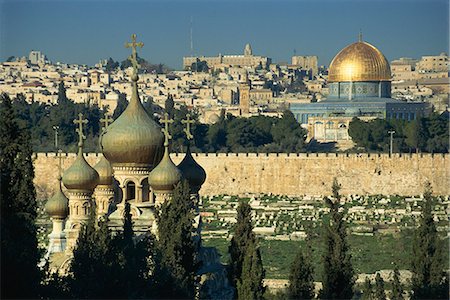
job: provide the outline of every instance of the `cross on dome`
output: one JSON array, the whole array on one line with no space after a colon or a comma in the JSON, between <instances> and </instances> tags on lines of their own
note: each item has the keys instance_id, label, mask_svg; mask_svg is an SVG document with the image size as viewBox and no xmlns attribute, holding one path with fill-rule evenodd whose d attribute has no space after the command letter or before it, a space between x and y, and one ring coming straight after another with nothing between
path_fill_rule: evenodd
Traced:
<instances>
[{"instance_id":1,"label":"cross on dome","mask_svg":"<svg viewBox=\"0 0 450 300\"><path fill-rule=\"evenodd\" d=\"M194 124L195 122L196 121L190 118L190 114L186 114L186 119L181 120L181 123L186 125L186 128L182 130L186 133L186 135L188 140L194 139L193 138L193 134L192 136L190 129L191 131L191 124Z\"/></svg>"},{"instance_id":2,"label":"cross on dome","mask_svg":"<svg viewBox=\"0 0 450 300\"><path fill-rule=\"evenodd\" d=\"M169 132L169 124L173 123L175 121L171 119L170 120L168 113L165 113L164 115L164 119L161 119L160 122L164 124L164 128L162 130L165 136L165 139L164 146L167 147L169 146L169 139L173 138L172 137Z\"/></svg>"},{"instance_id":3,"label":"cross on dome","mask_svg":"<svg viewBox=\"0 0 450 300\"><path fill-rule=\"evenodd\" d=\"M103 126L102 131L105 131L108 126L112 123L113 119L107 114L105 114L105 117L100 119L100 123L101 122Z\"/></svg>"},{"instance_id":4,"label":"cross on dome","mask_svg":"<svg viewBox=\"0 0 450 300\"><path fill-rule=\"evenodd\" d=\"M136 42L136 34L132 34L131 38L133 42L129 43L125 43L125 47L128 48L132 48L132 53L129 58L133 66L134 70L134 74L137 74L139 65L137 61L137 53L136 48L138 47L142 48L144 45L144 43L140 42Z\"/></svg>"},{"instance_id":5,"label":"cross on dome","mask_svg":"<svg viewBox=\"0 0 450 300\"><path fill-rule=\"evenodd\" d=\"M86 136L84 136L83 131L83 124L87 124L88 122L88 120L87 119L83 119L83 114L81 113L78 114L78 119L75 119L73 122L76 124L78 124L78 129L77 127L76 132L78 132L79 137L79 141L78 146L81 147L83 146L83 140L86 139Z\"/></svg>"}]
</instances>

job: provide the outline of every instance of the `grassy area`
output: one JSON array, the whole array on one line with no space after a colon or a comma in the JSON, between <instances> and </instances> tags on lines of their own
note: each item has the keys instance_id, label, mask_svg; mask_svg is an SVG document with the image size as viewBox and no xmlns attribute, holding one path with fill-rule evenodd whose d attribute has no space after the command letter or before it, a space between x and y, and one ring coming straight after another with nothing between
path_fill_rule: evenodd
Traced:
<instances>
[{"instance_id":1,"label":"grassy area","mask_svg":"<svg viewBox=\"0 0 450 300\"><path fill-rule=\"evenodd\" d=\"M398 236L386 235L364 236L349 236L349 240L353 261L353 265L357 273L373 273L376 271L384 269L392 269L394 261L398 265L400 269L410 269L410 259L412 252L412 234L406 232ZM260 243L263 262L266 272L266 278L270 278L287 279L289 274L290 266L299 248L305 248L305 241L289 241L267 240L261 240ZM315 275L316 279L318 280L322 271L321 259L323 247L320 238L317 237L312 240L313 256L313 264L316 270ZM203 241L203 246L216 247L221 254L222 262L226 263L228 260L228 248L229 242L224 239L211 239ZM444 244L446 248L443 253L448 256L444 259L448 264L449 258L449 245L447 237ZM447 264L446 268L450 268Z\"/></svg>"}]
</instances>

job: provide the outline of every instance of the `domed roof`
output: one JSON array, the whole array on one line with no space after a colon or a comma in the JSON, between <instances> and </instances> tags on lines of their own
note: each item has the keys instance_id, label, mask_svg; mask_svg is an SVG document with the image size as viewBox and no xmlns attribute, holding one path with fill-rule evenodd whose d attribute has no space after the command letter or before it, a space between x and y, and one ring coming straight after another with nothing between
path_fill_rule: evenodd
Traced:
<instances>
[{"instance_id":1,"label":"domed roof","mask_svg":"<svg viewBox=\"0 0 450 300\"><path fill-rule=\"evenodd\" d=\"M69 212L68 204L68 200L67 198L62 191L61 186L61 177L57 180L59 180L58 184L58 188L55 194L47 201L45 205L45 209L48 215L54 218L63 219L64 219L68 216Z\"/></svg>"},{"instance_id":2,"label":"domed roof","mask_svg":"<svg viewBox=\"0 0 450 300\"><path fill-rule=\"evenodd\" d=\"M214 113L209 116L208 121L209 123L213 124L219 121L220 119L219 115L218 115L215 113Z\"/></svg>"},{"instance_id":3,"label":"domed roof","mask_svg":"<svg viewBox=\"0 0 450 300\"><path fill-rule=\"evenodd\" d=\"M366 81L391 81L391 73L389 63L382 53L374 46L361 40L346 47L337 54L332 61L329 68L328 79L329 82L347 82L351 81L355 82Z\"/></svg>"},{"instance_id":4,"label":"domed roof","mask_svg":"<svg viewBox=\"0 0 450 300\"><path fill-rule=\"evenodd\" d=\"M178 169L182 172L183 178L187 180L191 188L191 192L198 193L202 185L206 179L206 173L204 169L195 161L191 153L189 145L185 156L178 166Z\"/></svg>"},{"instance_id":5,"label":"domed roof","mask_svg":"<svg viewBox=\"0 0 450 300\"><path fill-rule=\"evenodd\" d=\"M99 175L99 179L97 183L99 185L112 185L113 181L113 171L111 166L108 160L103 156L102 156L98 163L94 166L94 168L97 172Z\"/></svg>"},{"instance_id":6,"label":"domed roof","mask_svg":"<svg viewBox=\"0 0 450 300\"><path fill-rule=\"evenodd\" d=\"M163 158L159 164L150 172L149 177L149 183L153 190L159 192L166 192L173 191L176 184L180 181L182 177L182 173L176 166L171 159L169 155L168 147L166 147Z\"/></svg>"},{"instance_id":7,"label":"domed roof","mask_svg":"<svg viewBox=\"0 0 450 300\"><path fill-rule=\"evenodd\" d=\"M91 167L84 158L82 150L82 146L79 146L79 149L77 157L73 164L64 172L62 180L65 187L69 190L92 191L96 187L99 176L96 170Z\"/></svg>"},{"instance_id":8,"label":"domed roof","mask_svg":"<svg viewBox=\"0 0 450 300\"><path fill-rule=\"evenodd\" d=\"M130 102L124 112L106 129L101 142L103 154L112 166L118 165L139 166L153 166L157 164L161 158L163 139L163 135L159 126L153 119L149 117L140 101L137 90L137 82L138 77L134 73L132 85L132 94Z\"/></svg>"}]
</instances>

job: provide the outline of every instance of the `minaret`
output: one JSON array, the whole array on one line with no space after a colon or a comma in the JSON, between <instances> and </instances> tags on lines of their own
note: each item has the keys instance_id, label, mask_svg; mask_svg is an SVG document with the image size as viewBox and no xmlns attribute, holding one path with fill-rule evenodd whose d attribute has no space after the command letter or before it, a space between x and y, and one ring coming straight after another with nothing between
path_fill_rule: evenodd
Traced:
<instances>
[{"instance_id":1,"label":"minaret","mask_svg":"<svg viewBox=\"0 0 450 300\"><path fill-rule=\"evenodd\" d=\"M113 186L114 182L113 175L113 170L108 160L103 156L102 156L98 163L93 167L99 173L99 179L96 187L94 191L94 195L96 206L96 210L97 218L100 218L104 216L107 216L110 212L109 208L114 199L114 190ZM102 133L100 137L100 145L101 143L101 139L109 124L111 120L107 114L104 118L100 120L103 124Z\"/></svg>"},{"instance_id":2,"label":"minaret","mask_svg":"<svg viewBox=\"0 0 450 300\"><path fill-rule=\"evenodd\" d=\"M51 218L53 225L52 231L49 235L49 243L47 255L58 252L63 252L66 247L66 238L64 230L64 223L69 213L68 201L69 201L62 191L61 184L62 177L61 176L61 150L59 150L57 154L59 159L58 178L58 187L53 197L49 199L45 205L45 209L47 213Z\"/></svg>"},{"instance_id":3,"label":"minaret","mask_svg":"<svg viewBox=\"0 0 450 300\"><path fill-rule=\"evenodd\" d=\"M72 165L64 173L62 180L64 185L67 189L69 197L69 218L66 224L67 247L66 250L70 252L73 248L75 246L79 231L81 228L82 224L86 223L95 204L92 200L92 194L95 187L96 187L99 176L96 170L93 169L86 161L83 154L83 146L85 137L83 134L83 125L88 123L88 120L84 119L82 114L80 112L79 118L74 120L74 123L78 125L77 131L79 135L78 152L77 157Z\"/></svg>"},{"instance_id":4,"label":"minaret","mask_svg":"<svg viewBox=\"0 0 450 300\"><path fill-rule=\"evenodd\" d=\"M182 175L180 170L176 166L171 159L169 155L169 141L171 138L169 131L169 124L173 123L173 120L169 119L169 115L165 112L164 119L160 121L165 124L165 128L161 130L164 132L165 138L164 146L165 148L164 155L160 163L150 173L148 177L149 179L149 183L155 195L155 205L156 207L168 200L172 197L175 186L181 179Z\"/></svg>"}]
</instances>

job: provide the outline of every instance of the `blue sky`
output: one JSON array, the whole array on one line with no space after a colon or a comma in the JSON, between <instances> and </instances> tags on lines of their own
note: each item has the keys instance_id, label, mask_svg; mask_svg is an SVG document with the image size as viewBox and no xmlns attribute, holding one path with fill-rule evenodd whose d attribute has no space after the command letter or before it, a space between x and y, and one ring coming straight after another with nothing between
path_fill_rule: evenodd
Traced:
<instances>
[{"instance_id":1,"label":"blue sky","mask_svg":"<svg viewBox=\"0 0 450 300\"><path fill-rule=\"evenodd\" d=\"M223 0L177 0L154 1L96 0L0 0L0 57L2 61L11 55L20 56L27 55L31 49L41 50L53 61L94 65L99 59L111 57L122 61L129 53L124 44L134 32L145 45L140 52L141 56L154 63L164 63L174 68L181 68L182 57L190 54L190 22L192 17L194 55L242 54L245 43L251 43L254 54L270 56L275 61L289 61L295 50L298 55L318 55L320 64L327 65L340 49L357 40L358 32L362 30L364 39L378 47L389 60L401 57L417 57L448 52L449 42L449 0L343 0L339 1L323 0L286 1L264 0L227 1Z\"/></svg>"}]
</instances>

